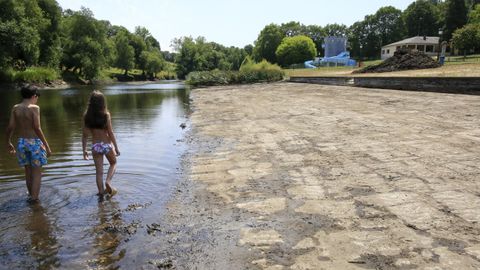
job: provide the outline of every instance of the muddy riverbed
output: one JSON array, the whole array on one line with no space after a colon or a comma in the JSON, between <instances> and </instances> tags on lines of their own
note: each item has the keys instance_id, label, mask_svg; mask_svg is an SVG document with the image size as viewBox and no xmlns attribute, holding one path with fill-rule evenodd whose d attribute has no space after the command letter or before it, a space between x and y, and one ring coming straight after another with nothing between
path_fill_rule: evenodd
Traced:
<instances>
[{"instance_id":1,"label":"muddy riverbed","mask_svg":"<svg viewBox=\"0 0 480 270\"><path fill-rule=\"evenodd\" d=\"M189 150L184 159L185 177L177 186L174 197L167 205L166 214L150 236L163 243L156 248L157 259L150 261L149 267L187 269L480 269L480 263L480 162L479 96L383 90L287 83L247 85L194 89L191 95L192 102L191 129L188 138Z\"/></svg>"}]
</instances>

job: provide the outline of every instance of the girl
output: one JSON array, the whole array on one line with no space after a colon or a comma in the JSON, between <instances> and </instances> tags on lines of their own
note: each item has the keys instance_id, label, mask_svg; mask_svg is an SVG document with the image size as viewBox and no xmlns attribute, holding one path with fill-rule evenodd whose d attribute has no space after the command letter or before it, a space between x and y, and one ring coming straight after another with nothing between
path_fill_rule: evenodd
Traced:
<instances>
[{"instance_id":1,"label":"girl","mask_svg":"<svg viewBox=\"0 0 480 270\"><path fill-rule=\"evenodd\" d=\"M111 181L116 169L116 156L119 156L120 154L112 128L110 112L107 109L105 97L100 91L94 90L91 94L89 100L88 107L83 117L83 130L82 141L83 157L86 161L89 159L87 150L86 149L87 139L90 133L92 137L92 155L94 160L96 171L96 179L99 195L103 195L105 192L112 195L116 194L117 190L111 186ZM105 183L105 190L103 183L103 156L105 156L110 164Z\"/></svg>"}]
</instances>

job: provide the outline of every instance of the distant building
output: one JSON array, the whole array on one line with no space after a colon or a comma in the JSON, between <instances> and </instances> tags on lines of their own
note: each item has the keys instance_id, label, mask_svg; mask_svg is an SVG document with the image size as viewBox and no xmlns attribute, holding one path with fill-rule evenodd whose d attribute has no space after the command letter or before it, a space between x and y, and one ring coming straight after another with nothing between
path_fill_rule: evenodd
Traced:
<instances>
[{"instance_id":1,"label":"distant building","mask_svg":"<svg viewBox=\"0 0 480 270\"><path fill-rule=\"evenodd\" d=\"M393 56L395 51L401 48L406 48L412 50L416 50L424 53L428 55L433 56L437 54L439 50L439 37L425 36L416 36L383 46L381 50L381 59L383 60Z\"/></svg>"}]
</instances>

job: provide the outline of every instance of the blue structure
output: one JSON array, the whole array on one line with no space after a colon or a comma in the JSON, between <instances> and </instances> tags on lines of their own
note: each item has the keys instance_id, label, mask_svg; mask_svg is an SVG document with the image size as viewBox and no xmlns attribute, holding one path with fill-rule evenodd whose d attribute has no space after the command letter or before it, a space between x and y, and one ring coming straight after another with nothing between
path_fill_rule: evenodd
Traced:
<instances>
[{"instance_id":1,"label":"blue structure","mask_svg":"<svg viewBox=\"0 0 480 270\"><path fill-rule=\"evenodd\" d=\"M348 51L346 51L347 39L344 37L326 37L324 40L325 54L325 58L318 58L304 62L305 68L315 68L319 66L356 66L356 60L350 59L350 55Z\"/></svg>"}]
</instances>

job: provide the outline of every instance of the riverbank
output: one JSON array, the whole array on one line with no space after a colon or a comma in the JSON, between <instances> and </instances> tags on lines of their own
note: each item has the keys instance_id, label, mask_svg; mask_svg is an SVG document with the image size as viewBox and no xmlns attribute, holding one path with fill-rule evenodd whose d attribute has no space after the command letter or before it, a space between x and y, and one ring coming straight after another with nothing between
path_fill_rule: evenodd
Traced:
<instances>
[{"instance_id":1,"label":"riverbank","mask_svg":"<svg viewBox=\"0 0 480 270\"><path fill-rule=\"evenodd\" d=\"M164 243L157 249L158 260L150 261L151 266L191 269L385 269L435 268L478 269L480 265L480 187L477 182L480 173L478 153L480 149L477 108L480 104L480 97L476 96L421 92L412 92L292 83L276 83L194 89L191 95L193 105L188 142L191 150L185 157L185 178L177 187L156 237Z\"/></svg>"}]
</instances>

